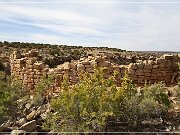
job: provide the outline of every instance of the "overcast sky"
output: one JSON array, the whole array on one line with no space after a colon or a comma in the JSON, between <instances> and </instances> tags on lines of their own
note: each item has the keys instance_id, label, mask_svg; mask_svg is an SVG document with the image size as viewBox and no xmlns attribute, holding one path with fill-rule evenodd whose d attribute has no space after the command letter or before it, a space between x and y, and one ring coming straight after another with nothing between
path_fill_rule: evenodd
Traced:
<instances>
[{"instance_id":1,"label":"overcast sky","mask_svg":"<svg viewBox=\"0 0 180 135\"><path fill-rule=\"evenodd\" d=\"M58 44L74 45L89 46L103 46L112 47L129 50L135 50L180 51L180 1L176 0L130 0L93 0L81 0L77 1L73 0L62 0L64 1L56 0L38 0L20 0L0 0L0 41L15 41L32 42Z\"/></svg>"}]
</instances>

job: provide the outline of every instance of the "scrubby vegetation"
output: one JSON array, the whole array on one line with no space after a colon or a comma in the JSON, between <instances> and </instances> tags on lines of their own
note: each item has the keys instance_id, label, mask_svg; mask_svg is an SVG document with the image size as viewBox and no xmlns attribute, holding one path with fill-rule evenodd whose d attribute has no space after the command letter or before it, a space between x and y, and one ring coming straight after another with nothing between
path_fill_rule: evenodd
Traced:
<instances>
[{"instance_id":1,"label":"scrubby vegetation","mask_svg":"<svg viewBox=\"0 0 180 135\"><path fill-rule=\"evenodd\" d=\"M18 100L24 96L25 92L22 91L22 88L20 83L18 82L20 81L12 81L12 77L6 76L7 75L3 72L0 72L0 124L7 120L16 120L17 117L21 117L20 116L21 113L19 108L18 107Z\"/></svg>"},{"instance_id":2,"label":"scrubby vegetation","mask_svg":"<svg viewBox=\"0 0 180 135\"><path fill-rule=\"evenodd\" d=\"M45 75L40 82L36 85L35 90L34 99L33 101L35 105L40 105L45 104L43 103L47 101L45 101L46 99L46 95L48 95L48 90L50 87L50 86L53 82L54 75L50 75L47 79Z\"/></svg>"},{"instance_id":3,"label":"scrubby vegetation","mask_svg":"<svg viewBox=\"0 0 180 135\"><path fill-rule=\"evenodd\" d=\"M96 69L94 73L92 74L87 73L80 76L80 81L77 85L72 86L68 84L68 77L65 78L63 83L61 87L61 91L59 92L59 96L51 100L51 106L53 111L48 114L42 127L46 130L50 130L62 132L64 131L69 132L80 132L99 131L97 132L107 131L109 123L113 121L115 123L122 122L126 123L127 127L130 131L133 128L138 127L145 120L157 119L159 118L163 119L165 114L167 113L167 109L171 106L167 95L164 90L165 90L163 84L157 84L150 86L146 86L139 90L137 88L130 79L127 74L123 77L121 87L116 87L114 77L108 79L104 79L103 74L103 69Z\"/></svg>"},{"instance_id":4,"label":"scrubby vegetation","mask_svg":"<svg viewBox=\"0 0 180 135\"><path fill-rule=\"evenodd\" d=\"M5 67L2 61L0 59L0 71L4 71L5 69Z\"/></svg>"},{"instance_id":5,"label":"scrubby vegetation","mask_svg":"<svg viewBox=\"0 0 180 135\"><path fill-rule=\"evenodd\" d=\"M10 42L6 41L2 42L0 40L0 58L5 59L3 58L8 58L13 51L16 50L20 51L22 53L28 52L30 50L35 49L39 51L43 61L51 67L56 67L56 66L65 62L68 62L72 60L77 60L81 58L82 57L86 57L89 55L100 55L107 56L111 59L116 63L121 64L127 64L131 62L134 62L139 59L143 60L151 58L160 57L164 52L158 53L160 52L138 52L122 50L122 49L103 47L90 47L74 46L50 44L37 43L19 42Z\"/></svg>"},{"instance_id":6,"label":"scrubby vegetation","mask_svg":"<svg viewBox=\"0 0 180 135\"><path fill-rule=\"evenodd\" d=\"M38 124L41 119L41 131L68 132L112 132L117 131L117 128L113 130L113 125L117 126L119 131L139 131L146 122L160 121L162 124L167 122L169 118L168 111L170 108L175 107L171 104L166 87L161 83L150 85L146 85L140 88L133 84L127 73L126 72L121 81L121 86L117 88L115 78L117 74L116 71L113 76L107 79L104 79L104 72L107 71L103 68L96 68L93 73L81 73L79 77L79 83L74 85L70 85L68 76L64 76L63 82L60 87L61 88L57 96L47 96L53 82L55 76L50 74L48 78L44 77L36 87L33 100L24 96L28 94L23 91L21 84L17 81L12 81L13 77L7 76L4 72L0 72L0 117L1 115L0 124L9 121L16 121L25 116L28 120L37 119ZM25 110L31 114L24 114L24 107L26 103L33 107L31 111ZM46 110L38 112L38 108L42 108L49 104L51 109L48 111ZM180 89L178 85L174 89L178 95ZM41 113L45 112L42 118ZM125 129L121 127L125 124ZM34 114L31 112L37 110ZM178 122L177 118L176 122Z\"/></svg>"},{"instance_id":7,"label":"scrubby vegetation","mask_svg":"<svg viewBox=\"0 0 180 135\"><path fill-rule=\"evenodd\" d=\"M53 75L44 76L42 80L36 85L34 91L25 91L20 82L16 80L13 76L9 76L10 72L10 60L9 55L15 50L19 50L22 54L22 58L28 50L37 49L41 56L40 59L51 68L53 68L60 64L74 60L78 60L83 57L99 55L103 55L109 60L118 65L132 63L143 60L153 59L158 57L163 54L146 53L140 52L129 52L120 49L103 47L86 47L78 46L56 45L33 43L9 42L5 41L0 43L0 131L11 131L15 129L25 130L20 127L29 122L36 121L32 131L38 131L77 132L95 132L134 131L144 131L143 126L147 123L159 123L166 126L158 131L165 131L170 124L171 128L176 125L175 131L178 127L180 122L179 115L180 95L180 83L175 86L167 87L162 83L160 83L149 85L147 84L143 87L138 87L134 84L132 82L127 73L124 76L121 81L121 86L117 87L115 79L117 74L116 71L113 76L107 79L104 78L104 74L107 70L103 68L98 68L94 70L94 73L81 73L79 77L79 83L72 85L69 82L69 76L64 76L59 93L50 93L55 76ZM11 127L7 130L4 129L4 126ZM7 125L8 121L9 122L14 124ZM157 131L153 127L151 131ZM174 131L172 128L168 131ZM28 128L32 126L32 122Z\"/></svg>"}]
</instances>

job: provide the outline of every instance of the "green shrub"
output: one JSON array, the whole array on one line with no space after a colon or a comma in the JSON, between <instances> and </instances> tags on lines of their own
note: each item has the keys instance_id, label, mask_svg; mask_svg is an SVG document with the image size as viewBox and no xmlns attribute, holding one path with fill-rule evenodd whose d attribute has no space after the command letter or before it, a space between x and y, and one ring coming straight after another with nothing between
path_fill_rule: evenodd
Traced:
<instances>
[{"instance_id":1,"label":"green shrub","mask_svg":"<svg viewBox=\"0 0 180 135\"><path fill-rule=\"evenodd\" d=\"M35 105L39 105L43 104L43 99L44 101L45 96L51 85L53 83L54 75L49 75L48 77L44 76L43 77L39 83L35 86L35 95L33 100Z\"/></svg>"},{"instance_id":2,"label":"green shrub","mask_svg":"<svg viewBox=\"0 0 180 135\"><path fill-rule=\"evenodd\" d=\"M55 131L71 131L69 132L76 131L101 131L105 130L106 120L109 117L113 116L113 107L114 99L115 95L114 95L117 90L112 78L108 79L104 79L103 76L103 70L98 69L100 70L96 70L94 74L92 74L86 73L81 75L80 83L77 84L71 87L68 83L68 77L65 77L64 81L61 88L62 88L58 98L52 100L51 105L53 109L56 113L54 114L49 114L51 115L51 119L47 118L45 123L44 126L45 129L51 129Z\"/></svg>"},{"instance_id":3,"label":"green shrub","mask_svg":"<svg viewBox=\"0 0 180 135\"><path fill-rule=\"evenodd\" d=\"M140 96L138 95L136 86L132 83L132 81L126 72L124 76L121 80L122 81L121 86L118 90L116 94L116 99L115 99L117 104L115 110L116 108L116 115L117 119L118 119L123 122L126 122L128 126L134 126L134 124L137 125L139 118L139 110L138 106L140 102Z\"/></svg>"},{"instance_id":4,"label":"green shrub","mask_svg":"<svg viewBox=\"0 0 180 135\"><path fill-rule=\"evenodd\" d=\"M9 119L12 120L16 119L17 115L19 112L18 104L17 100L21 98L24 94L23 89L22 91L21 83L18 81L13 80L13 78L11 77L7 77L4 72L0 72L0 116L1 116L0 120L0 124L4 122L4 121Z\"/></svg>"},{"instance_id":5,"label":"green shrub","mask_svg":"<svg viewBox=\"0 0 180 135\"><path fill-rule=\"evenodd\" d=\"M163 116L162 115L167 112L167 110L170 106L170 102L168 98L168 96L165 92L165 88L163 84L161 83L156 84L148 86L146 85L138 92L137 88L136 86L132 84L132 82L126 73L123 79L122 77L122 83L120 89L119 87L119 92L123 93L121 95L123 96L117 96L118 98L120 97L118 104L120 105L117 105L119 109L117 112L118 112L117 117L120 121L126 122L129 127L136 127L144 120L150 120L154 118L154 115L157 119L159 117L163 118Z\"/></svg>"},{"instance_id":6,"label":"green shrub","mask_svg":"<svg viewBox=\"0 0 180 135\"><path fill-rule=\"evenodd\" d=\"M126 123L129 128L136 127L145 119L149 120L154 118L154 115L158 117L164 112L166 111L170 104L168 97L164 92L164 86L161 84L156 84L151 86L147 86L147 85L138 92L137 88L132 82L132 81L126 73L122 80L121 87L116 87L114 79L117 73L114 73L114 75L108 79L104 79L104 69L96 69L93 74L88 73L84 73L80 75L80 82L73 86L69 84L69 80L68 76L64 78L64 82L62 83L61 90L59 93L59 97L55 98L51 101L51 106L55 113L49 113L43 125L43 129L56 131L63 132L75 132L98 131L105 131L110 118L116 122L120 121Z\"/></svg>"}]
</instances>

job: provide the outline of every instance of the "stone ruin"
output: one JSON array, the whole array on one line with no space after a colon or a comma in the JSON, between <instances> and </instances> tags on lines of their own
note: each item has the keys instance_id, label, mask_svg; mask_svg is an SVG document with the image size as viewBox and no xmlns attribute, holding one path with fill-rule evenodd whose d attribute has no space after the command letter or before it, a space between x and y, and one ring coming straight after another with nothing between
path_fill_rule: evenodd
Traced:
<instances>
[{"instance_id":1,"label":"stone ruin","mask_svg":"<svg viewBox=\"0 0 180 135\"><path fill-rule=\"evenodd\" d=\"M45 64L41 61L37 51L31 50L23 56L17 52L13 52L10 57L11 73L18 80L22 81L23 87L33 92L36 85L41 80L43 76L47 77L51 74L55 74L54 83L50 87L54 92L60 90L60 85L63 81L63 77L65 74L69 75L69 80L70 84L74 84L78 83L78 73L83 72L93 73L94 66L107 68L104 77L107 78L113 75L113 71L117 71L118 73L116 77L118 87L121 83L121 79L124 75L125 69L133 81L138 86L143 86L146 82L151 84L163 81L167 85L171 85L176 83L176 79L178 78L178 74L179 70L177 62L180 62L180 57L177 55L166 55L153 61L154 60L146 60L140 63L131 63L128 65L118 65L115 63L109 62L106 56L102 57L98 56L89 56L86 58L82 58L79 60L70 62L66 62L62 65L58 65L57 68L49 68L49 66Z\"/></svg>"}]
</instances>

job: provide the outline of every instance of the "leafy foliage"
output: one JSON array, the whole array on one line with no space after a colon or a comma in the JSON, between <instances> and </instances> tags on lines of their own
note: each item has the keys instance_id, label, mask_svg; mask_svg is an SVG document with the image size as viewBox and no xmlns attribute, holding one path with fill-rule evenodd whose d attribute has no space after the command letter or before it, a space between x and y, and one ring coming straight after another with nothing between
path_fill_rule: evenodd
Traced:
<instances>
[{"instance_id":1,"label":"leafy foliage","mask_svg":"<svg viewBox=\"0 0 180 135\"><path fill-rule=\"evenodd\" d=\"M129 80L128 76L125 75L124 80L120 89L122 90L120 91L127 91L119 101L119 114L118 116L120 120L126 122L129 126L130 128L138 126L143 120L150 120L155 117L164 117L160 115L162 115L165 113L170 106L170 102L168 98L168 96L165 92L165 91L164 87L162 83L156 84L149 86L145 85L143 88L142 87L138 93L138 91L135 86L129 82L131 80ZM128 80L129 83L127 83L127 79Z\"/></svg>"},{"instance_id":2,"label":"leafy foliage","mask_svg":"<svg viewBox=\"0 0 180 135\"><path fill-rule=\"evenodd\" d=\"M40 105L43 104L45 95L46 95L48 90L49 90L50 86L53 82L54 75L49 75L49 77L44 76L38 84L36 85L35 90L34 102L36 105Z\"/></svg>"},{"instance_id":3,"label":"leafy foliage","mask_svg":"<svg viewBox=\"0 0 180 135\"><path fill-rule=\"evenodd\" d=\"M13 78L11 77L7 77L4 72L0 72L0 114L1 118L0 119L0 123L8 119L15 119L17 117L18 109L18 105L17 100L24 95L24 92L22 91L21 84L20 82L13 80Z\"/></svg>"},{"instance_id":4,"label":"leafy foliage","mask_svg":"<svg viewBox=\"0 0 180 135\"><path fill-rule=\"evenodd\" d=\"M97 70L96 70L94 74L84 73L86 74L81 74L80 81L80 83L73 86L68 85L68 77L65 77L62 85L62 89L57 99L52 100L51 105L55 112L58 112L54 115L51 114L52 116L50 121L47 120L44 127L52 129L56 131L102 131L105 129L106 119L109 117L113 116L113 99L115 96L115 91L117 90L112 78L107 79L107 80L103 78L103 70L99 69ZM52 124L51 122L52 118L56 124ZM46 126L49 125L49 127ZM53 126L56 125L56 127Z\"/></svg>"},{"instance_id":5,"label":"leafy foliage","mask_svg":"<svg viewBox=\"0 0 180 135\"><path fill-rule=\"evenodd\" d=\"M65 77L59 95L59 97L52 100L51 105L55 113L49 113L48 117L46 118L44 123L43 128L47 130L72 132L73 131L83 132L88 131L105 131L109 119L113 119L114 121L118 121L125 122L130 128L138 126L144 118L151 119L153 114L158 116L169 107L170 104L167 96L164 92L164 88L162 84L158 84L151 86L146 86L138 92L137 88L126 73L122 81L121 87L116 87L114 78L116 73L112 77L108 79L104 79L103 75L104 75L103 69L96 69L93 74L87 73L81 74L79 83L73 86L70 86L68 80L68 76Z\"/></svg>"}]
</instances>

